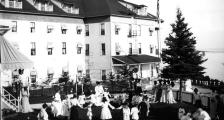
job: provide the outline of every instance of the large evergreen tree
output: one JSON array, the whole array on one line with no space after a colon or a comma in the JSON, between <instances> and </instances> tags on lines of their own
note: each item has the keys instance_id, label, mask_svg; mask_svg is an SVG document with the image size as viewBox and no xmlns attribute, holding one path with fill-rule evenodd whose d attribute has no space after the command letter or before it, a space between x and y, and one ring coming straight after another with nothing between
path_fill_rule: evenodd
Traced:
<instances>
[{"instance_id":1,"label":"large evergreen tree","mask_svg":"<svg viewBox=\"0 0 224 120\"><path fill-rule=\"evenodd\" d=\"M193 34L188 27L188 24L184 22L185 18L182 16L182 12L178 7L177 11L177 14L175 23L171 24L172 28L172 32L168 35L170 36L166 38L165 43L168 47L165 49L163 49L161 57L162 57L163 62L167 64L162 71L162 77L175 80L180 79L180 83L182 80L191 79L196 79L204 74L203 70L206 69L200 65L205 61L200 53L200 52L195 49L196 42L195 37L192 36Z\"/></svg>"}]
</instances>

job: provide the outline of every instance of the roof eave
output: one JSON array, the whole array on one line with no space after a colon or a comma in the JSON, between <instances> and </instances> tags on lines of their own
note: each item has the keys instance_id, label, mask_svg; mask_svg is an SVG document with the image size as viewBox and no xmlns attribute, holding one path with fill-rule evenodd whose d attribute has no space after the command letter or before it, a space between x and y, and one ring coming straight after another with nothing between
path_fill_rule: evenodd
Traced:
<instances>
[{"instance_id":1,"label":"roof eave","mask_svg":"<svg viewBox=\"0 0 224 120\"><path fill-rule=\"evenodd\" d=\"M33 15L37 15L41 16L39 15L44 16L48 16L61 17L73 18L77 18L82 19L85 17L79 16L73 16L63 15L55 14L41 13L25 12L19 11L15 11L9 10L11 11L7 10L0 10L0 12L9 13L17 13L24 14Z\"/></svg>"},{"instance_id":2,"label":"roof eave","mask_svg":"<svg viewBox=\"0 0 224 120\"><path fill-rule=\"evenodd\" d=\"M137 19L141 19L148 20L156 21L158 20L153 18L147 17L136 16L132 15L134 16L127 15L113 14L111 14L111 16L122 17L129 18L133 17Z\"/></svg>"}]
</instances>

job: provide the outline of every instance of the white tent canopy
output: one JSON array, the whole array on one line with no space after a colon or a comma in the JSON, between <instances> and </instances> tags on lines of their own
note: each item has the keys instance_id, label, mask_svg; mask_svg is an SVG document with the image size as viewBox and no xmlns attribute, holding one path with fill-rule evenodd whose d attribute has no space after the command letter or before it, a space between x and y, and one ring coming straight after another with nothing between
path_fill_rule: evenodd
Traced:
<instances>
[{"instance_id":1,"label":"white tent canopy","mask_svg":"<svg viewBox=\"0 0 224 120\"><path fill-rule=\"evenodd\" d=\"M0 35L0 64L1 64L0 68L1 70L5 70L12 69L10 70L22 68L24 69L25 68L31 68L33 65L32 61L27 58L26 56L21 53L10 44L4 37Z\"/></svg>"},{"instance_id":2,"label":"white tent canopy","mask_svg":"<svg viewBox=\"0 0 224 120\"><path fill-rule=\"evenodd\" d=\"M18 69L23 68L21 69L30 68L33 66L33 62L30 60L24 55L12 46L3 36L9 29L9 27L0 25L0 85L1 95L0 95L2 98L2 86L1 82L2 82L1 76L1 72L4 70L11 70ZM0 119L2 116L1 111L0 113ZM0 107L2 111L2 104ZM1 98L0 100L0 105L1 103Z\"/></svg>"}]
</instances>

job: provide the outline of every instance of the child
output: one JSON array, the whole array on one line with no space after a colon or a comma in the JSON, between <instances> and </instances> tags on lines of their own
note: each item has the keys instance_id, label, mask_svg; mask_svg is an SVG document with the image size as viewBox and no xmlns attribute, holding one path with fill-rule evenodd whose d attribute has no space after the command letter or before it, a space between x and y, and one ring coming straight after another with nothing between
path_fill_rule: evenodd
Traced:
<instances>
[{"instance_id":1,"label":"child","mask_svg":"<svg viewBox=\"0 0 224 120\"><path fill-rule=\"evenodd\" d=\"M125 102L122 104L123 108L123 120L130 120L130 114L131 116L130 109L128 106L128 104L129 103Z\"/></svg>"},{"instance_id":2,"label":"child","mask_svg":"<svg viewBox=\"0 0 224 120\"><path fill-rule=\"evenodd\" d=\"M181 119L185 114L185 109L182 107L180 107L178 111L178 116L179 120L181 120Z\"/></svg>"},{"instance_id":3,"label":"child","mask_svg":"<svg viewBox=\"0 0 224 120\"><path fill-rule=\"evenodd\" d=\"M191 115L191 113L187 113L186 115L182 116L180 120L192 120Z\"/></svg>"},{"instance_id":4,"label":"child","mask_svg":"<svg viewBox=\"0 0 224 120\"><path fill-rule=\"evenodd\" d=\"M104 120L112 119L112 117L109 107L113 109L115 108L108 102L108 101L104 96L102 99L102 106L101 115L101 119Z\"/></svg>"},{"instance_id":5,"label":"child","mask_svg":"<svg viewBox=\"0 0 224 120\"><path fill-rule=\"evenodd\" d=\"M42 108L40 112L37 117L38 119L39 120L48 120L48 115L46 111L47 106L48 107L46 103L45 102L42 106Z\"/></svg>"},{"instance_id":6,"label":"child","mask_svg":"<svg viewBox=\"0 0 224 120\"><path fill-rule=\"evenodd\" d=\"M66 119L69 119L70 114L70 110L71 106L70 98L66 95L64 100L62 102L62 115L66 117Z\"/></svg>"},{"instance_id":7,"label":"child","mask_svg":"<svg viewBox=\"0 0 224 120\"><path fill-rule=\"evenodd\" d=\"M85 97L84 93L81 93L83 94L78 97L78 101L81 107L83 107L84 103L85 105L85 99L84 101Z\"/></svg>"},{"instance_id":8,"label":"child","mask_svg":"<svg viewBox=\"0 0 224 120\"><path fill-rule=\"evenodd\" d=\"M136 105L135 103L131 109L131 112L132 120L138 120L139 118L139 114L138 116L139 111L137 107L137 103Z\"/></svg>"}]
</instances>

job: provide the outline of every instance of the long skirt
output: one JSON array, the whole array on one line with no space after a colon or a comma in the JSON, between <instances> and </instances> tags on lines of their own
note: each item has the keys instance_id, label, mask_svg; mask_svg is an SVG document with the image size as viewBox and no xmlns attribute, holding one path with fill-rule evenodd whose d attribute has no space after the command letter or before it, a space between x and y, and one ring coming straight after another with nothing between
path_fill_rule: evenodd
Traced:
<instances>
[{"instance_id":1,"label":"long skirt","mask_svg":"<svg viewBox=\"0 0 224 120\"><path fill-rule=\"evenodd\" d=\"M22 112L24 113L33 112L33 110L30 105L29 100L27 96L23 97L22 98Z\"/></svg>"}]
</instances>

